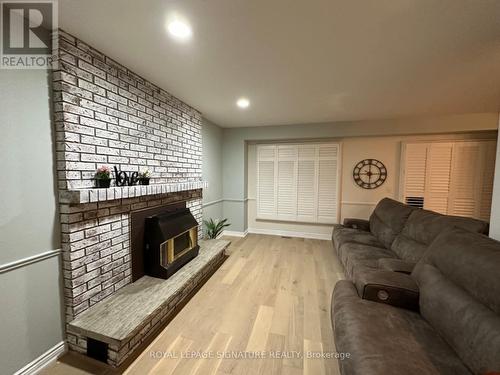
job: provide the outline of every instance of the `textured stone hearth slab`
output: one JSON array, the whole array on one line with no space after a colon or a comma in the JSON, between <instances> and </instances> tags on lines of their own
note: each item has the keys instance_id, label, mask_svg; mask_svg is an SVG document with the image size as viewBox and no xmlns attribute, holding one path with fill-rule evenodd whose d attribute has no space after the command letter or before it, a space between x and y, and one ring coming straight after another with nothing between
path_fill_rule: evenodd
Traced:
<instances>
[{"instance_id":1,"label":"textured stone hearth slab","mask_svg":"<svg viewBox=\"0 0 500 375\"><path fill-rule=\"evenodd\" d=\"M210 262L222 254L230 244L230 241L222 240L206 240L200 242L200 250L199 255L187 264L170 278L166 280L145 276L121 289L111 297L96 304L68 324L68 331L108 343L119 346L137 332L151 317L161 313L161 310L167 308L171 305L176 305L186 285L194 283L197 277Z\"/></svg>"},{"instance_id":2,"label":"textured stone hearth slab","mask_svg":"<svg viewBox=\"0 0 500 375\"><path fill-rule=\"evenodd\" d=\"M73 204L90 203L106 201L125 198L131 198L150 195L164 194L185 191L207 188L209 183L205 181L191 181L189 182L185 182L164 184L142 185L119 187L113 187L106 189L91 189L69 190L63 190L59 192L59 199L60 203Z\"/></svg>"}]
</instances>

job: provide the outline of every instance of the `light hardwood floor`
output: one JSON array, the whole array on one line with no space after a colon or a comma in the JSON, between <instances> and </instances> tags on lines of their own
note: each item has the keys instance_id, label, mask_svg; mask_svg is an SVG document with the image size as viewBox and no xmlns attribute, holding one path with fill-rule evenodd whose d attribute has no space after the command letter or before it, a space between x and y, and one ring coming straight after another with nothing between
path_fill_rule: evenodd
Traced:
<instances>
[{"instance_id":1,"label":"light hardwood floor","mask_svg":"<svg viewBox=\"0 0 500 375\"><path fill-rule=\"evenodd\" d=\"M307 358L306 353L330 353L335 351L330 318L330 303L332 290L336 281L342 277L342 267L336 258L330 241L326 241L258 235L250 235L242 239L234 239L229 251L230 257L126 371L128 375L159 374L165 375L250 374L307 374L322 375L338 374L337 360ZM94 363L83 366L76 366L74 361L63 359L46 370L44 374L67 374L110 373L109 369ZM249 353L265 355L272 358L217 358L222 354L234 357ZM197 358L198 352L215 358Z\"/></svg>"}]
</instances>

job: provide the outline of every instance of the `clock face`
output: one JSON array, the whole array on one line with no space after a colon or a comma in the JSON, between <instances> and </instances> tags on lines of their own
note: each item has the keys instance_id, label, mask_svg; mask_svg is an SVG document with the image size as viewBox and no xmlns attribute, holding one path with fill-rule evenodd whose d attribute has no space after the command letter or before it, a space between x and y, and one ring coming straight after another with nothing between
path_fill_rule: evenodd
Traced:
<instances>
[{"instance_id":1,"label":"clock face","mask_svg":"<svg viewBox=\"0 0 500 375\"><path fill-rule=\"evenodd\" d=\"M382 185L385 181L387 177L387 169L383 163L375 159L366 159L359 162L354 168L353 173L353 177L356 184L363 188L368 189L373 189L377 188Z\"/></svg>"}]
</instances>

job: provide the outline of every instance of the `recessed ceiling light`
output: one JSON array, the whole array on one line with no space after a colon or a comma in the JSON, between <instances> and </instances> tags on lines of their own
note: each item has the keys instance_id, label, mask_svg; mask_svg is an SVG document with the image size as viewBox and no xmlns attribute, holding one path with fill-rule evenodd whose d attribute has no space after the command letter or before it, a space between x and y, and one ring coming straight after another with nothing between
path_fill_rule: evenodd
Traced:
<instances>
[{"instance_id":1,"label":"recessed ceiling light","mask_svg":"<svg viewBox=\"0 0 500 375\"><path fill-rule=\"evenodd\" d=\"M238 107L244 109L249 107L250 103L250 101L246 98L239 98L236 103Z\"/></svg>"},{"instance_id":2,"label":"recessed ceiling light","mask_svg":"<svg viewBox=\"0 0 500 375\"><path fill-rule=\"evenodd\" d=\"M188 23L178 19L174 19L168 23L167 27L170 34L170 35L179 40L187 40L191 38L192 32L191 28Z\"/></svg>"}]
</instances>

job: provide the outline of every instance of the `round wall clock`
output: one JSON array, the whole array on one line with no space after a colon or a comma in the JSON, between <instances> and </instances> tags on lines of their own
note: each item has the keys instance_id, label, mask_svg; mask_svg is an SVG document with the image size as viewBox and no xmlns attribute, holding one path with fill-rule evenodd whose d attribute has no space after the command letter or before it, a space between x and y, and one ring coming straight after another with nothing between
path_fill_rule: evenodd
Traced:
<instances>
[{"instance_id":1,"label":"round wall clock","mask_svg":"<svg viewBox=\"0 0 500 375\"><path fill-rule=\"evenodd\" d=\"M387 169L383 163L375 159L365 159L356 164L353 171L353 177L356 184L365 189L373 189L377 188L382 185L385 181L387 177Z\"/></svg>"}]
</instances>

